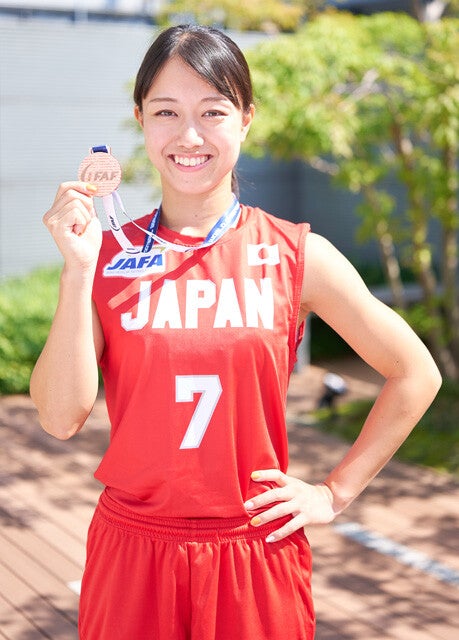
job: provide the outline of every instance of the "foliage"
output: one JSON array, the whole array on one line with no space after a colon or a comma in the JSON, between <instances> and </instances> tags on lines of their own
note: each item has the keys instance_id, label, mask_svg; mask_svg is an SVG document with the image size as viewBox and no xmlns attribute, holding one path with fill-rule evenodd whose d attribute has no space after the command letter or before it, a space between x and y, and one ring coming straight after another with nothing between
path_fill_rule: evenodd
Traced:
<instances>
[{"instance_id":1,"label":"foliage","mask_svg":"<svg viewBox=\"0 0 459 640\"><path fill-rule=\"evenodd\" d=\"M441 472L447 472L459 476L459 432L457 428L457 416L459 412L459 386L455 383L448 383L443 385L436 399L419 423L398 451L395 457L405 462L418 464L429 467ZM316 426L326 432L335 434L349 442L354 442L371 407L372 402L361 400L342 404L334 409L320 409L315 412Z\"/></svg>"},{"instance_id":2,"label":"foliage","mask_svg":"<svg viewBox=\"0 0 459 640\"><path fill-rule=\"evenodd\" d=\"M250 2L241 2L241 0L174 0L167 4L160 16L160 22L167 24L182 22L195 22L206 25L217 25L224 28L246 31L291 32L297 29L306 15L315 11L323 4L322 0L294 0L289 2L280 0L250 0Z\"/></svg>"},{"instance_id":3,"label":"foliage","mask_svg":"<svg viewBox=\"0 0 459 640\"><path fill-rule=\"evenodd\" d=\"M285 159L299 158L328 173L342 186L362 195L360 239L376 237L379 243L382 261L395 303L427 340L444 376L459 379L459 308L457 274L458 253L457 238L458 219L459 61L459 21L454 19L422 24L406 15L386 13L365 17L337 13L321 15L294 35L286 35L264 42L247 54L255 85L258 112L244 150L255 156L269 155ZM414 313L409 312L401 275L403 266L413 272L419 285L421 300ZM396 202L385 186L394 175L405 187L406 202ZM429 235L433 220L441 230L441 255L435 255Z\"/></svg>"},{"instance_id":4,"label":"foliage","mask_svg":"<svg viewBox=\"0 0 459 640\"><path fill-rule=\"evenodd\" d=\"M170 0L163 9L159 16L159 22L164 25L177 24L183 22L193 22L210 25L214 25L229 29L266 31L270 33L277 32L290 32L295 31L305 22L312 19L321 11L339 10L342 0L336 0L332 3L325 0L252 0L248 3L241 0ZM458 17L459 13L459 0L436 0L433 13L430 6L423 0L411 0L411 5L407 10L421 22L443 16Z\"/></svg>"},{"instance_id":5,"label":"foliage","mask_svg":"<svg viewBox=\"0 0 459 640\"><path fill-rule=\"evenodd\" d=\"M21 393L27 393L30 376L34 365L43 347L47 337L57 302L58 290L59 268L41 268L27 277L8 279L0 283L0 394Z\"/></svg>"}]
</instances>

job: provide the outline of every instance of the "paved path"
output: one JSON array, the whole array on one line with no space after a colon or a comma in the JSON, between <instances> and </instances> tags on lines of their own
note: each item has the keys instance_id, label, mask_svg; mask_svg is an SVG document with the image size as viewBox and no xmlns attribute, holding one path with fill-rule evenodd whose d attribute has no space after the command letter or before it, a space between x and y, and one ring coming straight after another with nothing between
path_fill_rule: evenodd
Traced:
<instances>
[{"instance_id":1,"label":"paved path","mask_svg":"<svg viewBox=\"0 0 459 640\"><path fill-rule=\"evenodd\" d=\"M314 592L318 618L317 640L456 640L459 636L459 481L415 467L392 462L334 525L311 528L309 534L315 558ZM98 400L87 427L68 443L55 440L40 430L30 400L22 396L0 398L0 640L78 640L76 628L78 597L73 590L81 577L86 531L100 488L92 474L107 443L107 420L103 399ZM321 380L325 369L310 366L304 373L293 375L289 396L289 434L291 445L291 473L311 481L320 481L347 448L344 444L310 426L309 412L321 394ZM381 381L372 371L349 361L332 369L344 376L349 386L349 397L375 396Z\"/></svg>"}]
</instances>

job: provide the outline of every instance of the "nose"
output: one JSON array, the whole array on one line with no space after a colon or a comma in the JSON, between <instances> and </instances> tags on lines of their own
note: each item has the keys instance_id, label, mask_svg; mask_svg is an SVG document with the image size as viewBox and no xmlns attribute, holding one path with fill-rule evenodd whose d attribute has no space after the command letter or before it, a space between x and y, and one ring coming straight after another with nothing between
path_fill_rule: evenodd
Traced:
<instances>
[{"instance_id":1,"label":"nose","mask_svg":"<svg viewBox=\"0 0 459 640\"><path fill-rule=\"evenodd\" d=\"M204 140L197 127L195 123L191 122L187 122L182 126L179 136L179 143L182 147L187 148L192 148L197 146L201 146L204 142Z\"/></svg>"}]
</instances>

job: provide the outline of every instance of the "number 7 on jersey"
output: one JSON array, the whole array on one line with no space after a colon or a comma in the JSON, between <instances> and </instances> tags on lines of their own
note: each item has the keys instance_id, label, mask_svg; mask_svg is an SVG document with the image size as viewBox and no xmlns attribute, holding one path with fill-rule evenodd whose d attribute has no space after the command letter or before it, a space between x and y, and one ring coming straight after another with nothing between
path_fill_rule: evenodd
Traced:
<instances>
[{"instance_id":1,"label":"number 7 on jersey","mask_svg":"<svg viewBox=\"0 0 459 640\"><path fill-rule=\"evenodd\" d=\"M176 402L193 402L195 393L200 393L201 395L180 446L180 449L191 449L199 447L206 431L219 399L222 392L222 386L218 375L179 375L175 377L176 385Z\"/></svg>"}]
</instances>

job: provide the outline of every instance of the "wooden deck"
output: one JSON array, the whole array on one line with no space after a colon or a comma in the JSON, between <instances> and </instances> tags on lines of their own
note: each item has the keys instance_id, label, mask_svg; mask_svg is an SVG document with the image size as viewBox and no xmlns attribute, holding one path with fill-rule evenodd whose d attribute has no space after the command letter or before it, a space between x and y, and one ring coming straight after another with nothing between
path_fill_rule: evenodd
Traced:
<instances>
[{"instance_id":1,"label":"wooden deck","mask_svg":"<svg viewBox=\"0 0 459 640\"><path fill-rule=\"evenodd\" d=\"M332 526L312 528L309 533L315 560L314 592L318 618L317 640L456 640L459 631L459 484L448 477L392 462L357 502ZM74 589L81 577L84 561L86 532L101 486L91 477L109 438L103 398L97 403L89 423L83 432L68 442L61 442L50 437L38 427L35 410L26 396L0 398L0 640L77 640L78 596ZM344 445L305 424L304 413L320 393L320 370L311 368L303 374L293 376L289 401L291 456L291 472L305 479L319 481L344 452ZM352 393L373 395L378 383L368 375L351 371L348 381Z\"/></svg>"}]
</instances>

